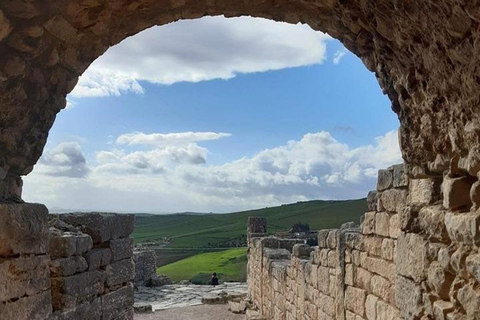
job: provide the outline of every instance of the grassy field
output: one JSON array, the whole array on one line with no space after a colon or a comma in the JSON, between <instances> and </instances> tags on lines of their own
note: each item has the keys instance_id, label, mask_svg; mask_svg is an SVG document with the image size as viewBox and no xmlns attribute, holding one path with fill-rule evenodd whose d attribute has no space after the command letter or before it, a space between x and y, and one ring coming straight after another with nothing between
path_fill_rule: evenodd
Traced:
<instances>
[{"instance_id":1,"label":"grassy field","mask_svg":"<svg viewBox=\"0 0 480 320\"><path fill-rule=\"evenodd\" d=\"M170 248L200 248L220 246L228 240L243 237L246 233L247 218L251 216L266 217L268 225L268 232L285 231L289 229L297 222L308 223L313 230L338 227L343 223L350 221L359 221L361 215L367 210L365 198L360 200L332 201L314 201L302 202L275 207L224 214L204 214L198 215L184 214L162 215L137 215L136 224L133 236L136 242L158 240L164 237L171 237Z\"/></svg>"},{"instance_id":2,"label":"grassy field","mask_svg":"<svg viewBox=\"0 0 480 320\"><path fill-rule=\"evenodd\" d=\"M189 280L193 283L198 284L208 284L213 272L217 272L220 281L246 281L246 266L247 258L246 256L247 248L236 248L223 251L205 253L196 255L161 267L157 269L157 274L166 274L174 281Z\"/></svg>"}]
</instances>

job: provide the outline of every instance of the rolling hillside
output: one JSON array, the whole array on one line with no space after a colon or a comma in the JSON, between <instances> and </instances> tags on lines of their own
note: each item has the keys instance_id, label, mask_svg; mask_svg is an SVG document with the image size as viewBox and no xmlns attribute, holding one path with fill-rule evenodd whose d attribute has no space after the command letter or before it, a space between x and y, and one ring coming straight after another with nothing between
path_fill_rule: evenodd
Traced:
<instances>
[{"instance_id":1,"label":"rolling hillside","mask_svg":"<svg viewBox=\"0 0 480 320\"><path fill-rule=\"evenodd\" d=\"M135 229L133 235L136 242L159 240L164 237L172 238L170 248L201 248L210 247L241 236L246 234L247 217L252 216L266 217L269 233L288 230L297 222L308 223L311 229L338 228L342 223L350 221L359 221L360 217L367 210L365 198L357 200L335 201L308 201L268 208L223 214L183 214L161 215L137 215Z\"/></svg>"}]
</instances>

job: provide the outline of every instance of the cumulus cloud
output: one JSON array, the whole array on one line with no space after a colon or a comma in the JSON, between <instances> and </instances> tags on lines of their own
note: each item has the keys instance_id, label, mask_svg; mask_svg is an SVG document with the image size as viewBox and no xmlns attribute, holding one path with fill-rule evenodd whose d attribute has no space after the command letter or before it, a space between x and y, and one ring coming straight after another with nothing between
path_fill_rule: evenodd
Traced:
<instances>
[{"instance_id":1,"label":"cumulus cloud","mask_svg":"<svg viewBox=\"0 0 480 320\"><path fill-rule=\"evenodd\" d=\"M344 50L340 50L336 52L335 53L333 59L333 63L335 64L339 64L342 58L346 55L346 51Z\"/></svg>"},{"instance_id":2,"label":"cumulus cloud","mask_svg":"<svg viewBox=\"0 0 480 320\"><path fill-rule=\"evenodd\" d=\"M52 176L63 177L83 178L86 177L90 170L88 166L85 158L81 151L80 145L76 142L67 142L60 144L54 148L46 151L40 160L39 167L39 171L46 175Z\"/></svg>"},{"instance_id":3,"label":"cumulus cloud","mask_svg":"<svg viewBox=\"0 0 480 320\"><path fill-rule=\"evenodd\" d=\"M123 149L104 150L97 153L94 165L90 164L91 172L85 180L71 179L73 175L56 173L71 171L63 169L87 164L76 145L63 144L47 152L41 160L41 166L25 179L25 199L30 200L45 201L43 197L44 192L53 192L55 199L49 200L56 206L82 205L78 198L90 201L90 197L96 198L95 207L102 210L163 211L185 211L192 210L221 212L267 206L312 199L347 199L364 197L370 189L374 188L378 169L402 162L396 130L375 139L374 143L354 148L338 141L328 132L307 133L299 140L289 141L281 146L261 151L250 157L246 157L220 165L208 165L206 156L209 151L193 142L159 147L152 143L145 151L131 151L126 143ZM42 168L47 162L50 172Z\"/></svg>"},{"instance_id":4,"label":"cumulus cloud","mask_svg":"<svg viewBox=\"0 0 480 320\"><path fill-rule=\"evenodd\" d=\"M212 140L216 140L222 138L232 136L228 133L202 132L191 132L171 133L165 134L159 133L147 134L140 132L133 132L135 133L123 134L117 138L116 143L120 145L130 145L161 146L172 144L181 144L197 142L202 141Z\"/></svg>"},{"instance_id":5,"label":"cumulus cloud","mask_svg":"<svg viewBox=\"0 0 480 320\"><path fill-rule=\"evenodd\" d=\"M100 151L97 155L97 160L99 164L95 169L95 173L109 172L121 174L157 174L164 173L166 169L172 166L183 164L196 165L205 164L207 156L207 149L192 143L179 146L169 146L153 150L145 151L137 151L129 153L122 151Z\"/></svg>"},{"instance_id":6,"label":"cumulus cloud","mask_svg":"<svg viewBox=\"0 0 480 320\"><path fill-rule=\"evenodd\" d=\"M230 79L241 73L260 72L322 63L326 57L326 42L330 37L322 33L314 31L306 25L295 25L250 17L226 18L217 16L191 20L184 20L164 26L151 28L125 40L97 59L81 77L71 96L78 97L119 95L123 92L144 93L140 81L148 81L154 83L167 85L182 81L195 82L216 79Z\"/></svg>"}]
</instances>

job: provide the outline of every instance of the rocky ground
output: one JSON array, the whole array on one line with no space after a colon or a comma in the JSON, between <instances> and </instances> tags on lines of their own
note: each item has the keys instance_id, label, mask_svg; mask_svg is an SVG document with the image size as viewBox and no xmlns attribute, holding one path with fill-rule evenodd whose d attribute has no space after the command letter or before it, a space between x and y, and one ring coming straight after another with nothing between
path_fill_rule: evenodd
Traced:
<instances>
[{"instance_id":1,"label":"rocky ground","mask_svg":"<svg viewBox=\"0 0 480 320\"><path fill-rule=\"evenodd\" d=\"M247 293L247 285L244 283L225 283L215 287L204 285L167 285L160 287L139 287L135 294L135 305L136 307L148 305L152 306L153 311L165 310L173 308L181 308L202 305L202 298L217 295L224 291L228 293ZM221 305L222 308L228 311L227 305ZM141 318L141 317L137 319L158 319L150 317ZM177 319L193 319L192 318L185 318L174 318ZM175 319L168 317L164 319ZM233 317L227 319L237 319ZM198 320L202 318L195 318Z\"/></svg>"}]
</instances>

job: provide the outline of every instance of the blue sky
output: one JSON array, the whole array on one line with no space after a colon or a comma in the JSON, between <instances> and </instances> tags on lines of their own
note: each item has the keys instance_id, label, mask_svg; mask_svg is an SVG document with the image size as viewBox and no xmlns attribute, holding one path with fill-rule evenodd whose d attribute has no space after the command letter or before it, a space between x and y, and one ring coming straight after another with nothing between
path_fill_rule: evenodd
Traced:
<instances>
[{"instance_id":1,"label":"blue sky","mask_svg":"<svg viewBox=\"0 0 480 320\"><path fill-rule=\"evenodd\" d=\"M69 106L59 114L50 134L45 153L32 174L25 178L24 197L27 201L41 201L52 207L117 211L157 212L204 211L224 212L312 199L343 199L363 197L375 184L375 174L378 169L401 161L396 134L398 121L375 78L352 53L348 52L338 41L301 25L290 25L252 18L227 19L217 17L181 22L148 30L112 48L88 69L68 98Z\"/></svg>"}]
</instances>

